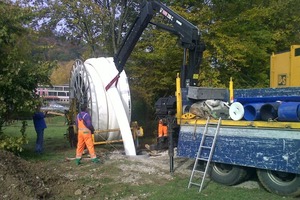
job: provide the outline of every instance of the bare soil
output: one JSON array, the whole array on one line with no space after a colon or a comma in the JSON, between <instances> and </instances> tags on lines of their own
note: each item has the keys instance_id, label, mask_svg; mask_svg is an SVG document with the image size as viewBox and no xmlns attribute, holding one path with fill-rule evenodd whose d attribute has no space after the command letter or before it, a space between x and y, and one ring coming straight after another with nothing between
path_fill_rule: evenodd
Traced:
<instances>
[{"instance_id":1,"label":"bare soil","mask_svg":"<svg viewBox=\"0 0 300 200\"><path fill-rule=\"evenodd\" d=\"M11 153L6 151L0 150L0 195L1 193L0 199L45 199L49 197L53 197L61 193L61 185L65 185L68 184L68 179L64 177L57 173L52 173L54 172L42 163L31 163Z\"/></svg>"},{"instance_id":2,"label":"bare soil","mask_svg":"<svg viewBox=\"0 0 300 200\"><path fill-rule=\"evenodd\" d=\"M115 189L117 183L124 183L129 186L137 186L145 184L163 184L170 181L174 178L170 172L168 151L163 151L156 154L149 155L148 153L136 156L127 156L120 150L109 150L97 147L96 152L101 161L100 163L96 164L87 159L83 160L81 165L77 166L73 160L67 160L63 157L57 160L30 162L23 159L9 152L0 150L0 199L20 199L24 200L43 199L119 199L131 200L145 199L152 194L147 193L143 194L131 194L125 198L121 190L116 189L114 192L106 195L108 184L112 184ZM178 158L174 157L174 169L176 176L189 177L194 161L190 159ZM241 184L241 187L258 187L257 183L250 182ZM88 180L87 184L81 180Z\"/></svg>"},{"instance_id":3,"label":"bare soil","mask_svg":"<svg viewBox=\"0 0 300 200\"><path fill-rule=\"evenodd\" d=\"M97 154L101 161L99 164L92 163L89 159L82 160L82 164L77 166L74 161L67 161L64 157L57 161L49 161L29 162L9 152L0 150L0 199L65 199L68 197L78 197L75 199L85 199L94 198L100 196L102 184L101 181L97 184L92 185L83 183L77 180L86 178L90 180L101 180L107 178L112 179L116 182L120 182L132 185L136 185L156 183L157 181L172 180L173 177L169 171L169 157L167 151L161 152L158 155L152 156L145 154L137 156L126 156L122 152L117 150L111 151L104 149L96 148ZM190 172L189 165L192 163L185 159L178 159L174 168L181 167L180 173L185 174L187 177ZM127 199L146 199L148 194L144 194L144 197L138 197L133 194ZM106 196L101 193L101 199L115 199L110 196ZM107 170L113 166L117 168L114 172Z\"/></svg>"}]
</instances>

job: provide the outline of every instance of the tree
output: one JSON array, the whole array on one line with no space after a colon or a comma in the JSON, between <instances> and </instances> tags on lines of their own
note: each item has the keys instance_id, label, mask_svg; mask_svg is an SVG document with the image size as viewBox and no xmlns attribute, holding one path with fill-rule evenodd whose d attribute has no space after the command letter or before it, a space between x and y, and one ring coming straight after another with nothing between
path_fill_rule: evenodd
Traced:
<instances>
[{"instance_id":1,"label":"tree","mask_svg":"<svg viewBox=\"0 0 300 200\"><path fill-rule=\"evenodd\" d=\"M127 20L133 17L131 16L137 8L139 4L134 1L99 0L89 1L85 1L81 0L77 1L61 0L56 1L34 1L37 8L36 12L39 17L35 19L34 25L38 26L42 29L51 30L57 36L63 37L73 43L86 45L89 49L82 56L83 60L90 57L107 56L112 56L117 50L122 41L122 37L129 26Z\"/></svg>"},{"instance_id":2,"label":"tree","mask_svg":"<svg viewBox=\"0 0 300 200\"><path fill-rule=\"evenodd\" d=\"M233 77L236 88L259 87L269 87L269 63L271 52L279 52L288 50L290 45L299 43L299 26L300 14L297 10L297 6L300 2L299 0L293 1L273 1L257 0L251 1L241 0L237 1L227 0L221 1L205 0L201 1L189 0L185 0L172 3L174 9L181 15L197 26L203 35L203 39L206 44L206 49L200 71L200 86L206 86L223 87L228 85L229 77Z\"/></svg>"},{"instance_id":3,"label":"tree","mask_svg":"<svg viewBox=\"0 0 300 200\"><path fill-rule=\"evenodd\" d=\"M0 2L0 11L3 15L0 19L0 67L0 133L2 133L2 125L17 116L12 115L25 110L32 110L37 102L35 90L39 84L48 83L51 69L56 65L52 62L42 59L43 47L36 47L35 43L38 33L27 27L29 22L30 23L33 16L31 10L25 7L20 7L16 4L13 4L9 2ZM1 146L3 148L3 142Z\"/></svg>"},{"instance_id":4,"label":"tree","mask_svg":"<svg viewBox=\"0 0 300 200\"><path fill-rule=\"evenodd\" d=\"M154 113L153 104L161 97L166 97L175 94L175 80L177 75L180 71L181 67L183 64L184 56L183 49L178 42L178 36L175 35L167 31L154 26L148 25L136 46L125 68L130 77L130 84L133 95L140 100L144 101L146 106L150 112ZM169 7L189 21L191 21L191 15L186 12L180 7ZM169 25L169 22L160 14L158 14L151 20L158 23Z\"/></svg>"},{"instance_id":5,"label":"tree","mask_svg":"<svg viewBox=\"0 0 300 200\"><path fill-rule=\"evenodd\" d=\"M70 76L70 72L72 69L73 65L75 61L73 60L72 60L68 62L60 62L58 63L58 67L55 69L51 75L50 80L51 78L51 84L55 85L59 85L68 84L69 82Z\"/></svg>"},{"instance_id":6,"label":"tree","mask_svg":"<svg viewBox=\"0 0 300 200\"><path fill-rule=\"evenodd\" d=\"M228 82L230 77L233 77L236 87L240 88L255 87L268 87L269 83L269 62L271 53L283 50L288 49L291 44L299 42L299 23L300 17L299 13L295 10L300 1L265 1L261 0L251 1L228 1L211 1L207 6L207 14L210 18L206 23L204 37L207 45L208 63L214 69L218 69L220 76L217 78L223 83Z\"/></svg>"},{"instance_id":7,"label":"tree","mask_svg":"<svg viewBox=\"0 0 300 200\"><path fill-rule=\"evenodd\" d=\"M232 1L228 0L222 1L198 1L189 0L175 2L165 1L173 10L198 27L206 44L206 49L199 73L200 73L200 86L221 87L227 87L231 76L234 79L236 88L259 87L268 87L269 83L269 62L271 53L289 49L290 44L299 43L299 25L300 13L296 11L298 1L278 1L278 2L258 0L254 1ZM182 53L180 47L175 45L176 36L171 35L163 31L157 31L148 26L137 45L125 68L128 72L131 78L131 88L136 97L140 97L149 107L153 107L154 102L160 97L174 94L176 73L179 72L182 60Z\"/></svg>"},{"instance_id":8,"label":"tree","mask_svg":"<svg viewBox=\"0 0 300 200\"><path fill-rule=\"evenodd\" d=\"M206 44L206 49L199 73L200 75L199 86L226 87L231 76L235 82L235 87L239 88L256 87L267 87L269 82L269 60L271 53L288 49L291 44L299 43L300 13L296 10L300 0L275 1L263 0L241 0L237 1L227 0L218 1L210 0L187 0L177 1L163 0L164 3L193 24L198 27ZM75 43L79 43L89 46L89 50L82 58L94 56L111 56L116 53L119 46L138 10L140 1L97 0L93 1L71 1L61 0L43 7L42 12L46 23L57 33ZM132 95L137 99L142 100L150 107L159 96L174 95L176 73L180 71L182 63L182 50L176 43L176 36L163 31L156 31L149 25L140 39L125 67L131 82ZM59 24L65 24L58 29Z\"/></svg>"}]
</instances>

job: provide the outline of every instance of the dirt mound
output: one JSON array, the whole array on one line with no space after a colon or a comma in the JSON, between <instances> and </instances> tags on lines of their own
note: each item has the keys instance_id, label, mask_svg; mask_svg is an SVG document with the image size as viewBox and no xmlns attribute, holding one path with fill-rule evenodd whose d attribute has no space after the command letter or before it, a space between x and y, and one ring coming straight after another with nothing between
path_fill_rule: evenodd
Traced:
<instances>
[{"instance_id":1,"label":"dirt mound","mask_svg":"<svg viewBox=\"0 0 300 200\"><path fill-rule=\"evenodd\" d=\"M43 199L53 197L59 194L59 189L58 191L55 186L67 181L62 177L54 173L50 173L43 167L38 163L31 163L17 156L12 153L6 151L0 150L0 195L1 193L0 199Z\"/></svg>"}]
</instances>

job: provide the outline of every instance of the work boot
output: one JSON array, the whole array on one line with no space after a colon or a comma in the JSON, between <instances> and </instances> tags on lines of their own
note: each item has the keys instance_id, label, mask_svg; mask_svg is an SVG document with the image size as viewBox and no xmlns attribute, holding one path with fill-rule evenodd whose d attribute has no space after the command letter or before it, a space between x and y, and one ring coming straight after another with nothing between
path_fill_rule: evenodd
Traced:
<instances>
[{"instance_id":1,"label":"work boot","mask_svg":"<svg viewBox=\"0 0 300 200\"><path fill-rule=\"evenodd\" d=\"M80 165L81 164L80 160L81 162L81 158L77 158L75 159L76 165Z\"/></svg>"},{"instance_id":2,"label":"work boot","mask_svg":"<svg viewBox=\"0 0 300 200\"><path fill-rule=\"evenodd\" d=\"M94 163L99 163L100 161L97 157L95 158L93 158L92 161Z\"/></svg>"}]
</instances>

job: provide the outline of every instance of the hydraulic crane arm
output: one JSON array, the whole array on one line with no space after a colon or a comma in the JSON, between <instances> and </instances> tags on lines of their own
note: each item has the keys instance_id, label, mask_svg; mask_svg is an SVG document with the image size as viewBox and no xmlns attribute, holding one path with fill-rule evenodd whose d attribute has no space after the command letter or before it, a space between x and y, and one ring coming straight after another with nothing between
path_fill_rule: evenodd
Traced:
<instances>
[{"instance_id":1,"label":"hydraulic crane arm","mask_svg":"<svg viewBox=\"0 0 300 200\"><path fill-rule=\"evenodd\" d=\"M202 59L202 55L205 48L204 44L200 40L200 36L198 28L176 13L166 6L161 3L157 1L147 1L142 4L140 12L134 23L132 25L124 39L117 53L114 57L114 61L117 68L120 73L123 69L125 64L141 35L146 28L148 24L153 24L160 28L179 36L181 46L184 48L184 63L181 70L182 84L182 88L189 85L196 86L198 82L199 67ZM157 14L155 13L159 13L168 19L170 26L162 24L156 24L150 21ZM186 50L188 50L188 59L186 62Z\"/></svg>"}]
</instances>

